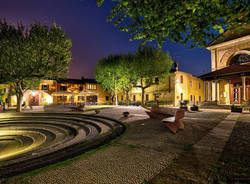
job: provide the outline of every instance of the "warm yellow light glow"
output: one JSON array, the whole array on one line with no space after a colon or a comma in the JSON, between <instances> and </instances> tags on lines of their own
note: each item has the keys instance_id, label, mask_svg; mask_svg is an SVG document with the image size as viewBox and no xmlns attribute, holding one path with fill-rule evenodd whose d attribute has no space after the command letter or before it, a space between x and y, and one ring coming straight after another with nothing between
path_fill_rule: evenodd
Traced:
<instances>
[{"instance_id":1,"label":"warm yellow light glow","mask_svg":"<svg viewBox=\"0 0 250 184\"><path fill-rule=\"evenodd\" d=\"M7 136L12 137L6 144L4 148L0 150L0 160L3 159L16 155L29 151L42 144L46 141L46 136L38 132L31 131L27 131L9 130L1 130L1 136ZM29 145L24 146L21 140L18 140L16 136L23 135L24 135L32 139L33 142Z\"/></svg>"},{"instance_id":2,"label":"warm yellow light glow","mask_svg":"<svg viewBox=\"0 0 250 184\"><path fill-rule=\"evenodd\" d=\"M36 93L35 91L31 91L30 93L33 97L34 95L35 97Z\"/></svg>"}]
</instances>

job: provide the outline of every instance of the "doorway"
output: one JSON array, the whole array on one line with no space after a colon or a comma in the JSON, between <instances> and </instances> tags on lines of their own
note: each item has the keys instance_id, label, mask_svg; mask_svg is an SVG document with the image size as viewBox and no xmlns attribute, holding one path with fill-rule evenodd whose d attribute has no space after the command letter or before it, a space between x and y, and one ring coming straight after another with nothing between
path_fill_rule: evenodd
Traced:
<instances>
[{"instance_id":1,"label":"doorway","mask_svg":"<svg viewBox=\"0 0 250 184\"><path fill-rule=\"evenodd\" d=\"M35 95L30 94L29 97L29 105L35 106L39 106L39 94L35 94Z\"/></svg>"}]
</instances>

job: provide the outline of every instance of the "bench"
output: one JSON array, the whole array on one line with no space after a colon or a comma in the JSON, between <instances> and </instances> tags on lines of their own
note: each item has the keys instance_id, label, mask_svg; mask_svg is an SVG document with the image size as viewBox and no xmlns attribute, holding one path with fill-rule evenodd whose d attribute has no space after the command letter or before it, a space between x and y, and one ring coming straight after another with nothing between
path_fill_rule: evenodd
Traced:
<instances>
[{"instance_id":1,"label":"bench","mask_svg":"<svg viewBox=\"0 0 250 184\"><path fill-rule=\"evenodd\" d=\"M181 109L173 108L163 108L155 107L150 110L152 111L146 111L146 112L149 116L151 118L155 119L159 119L165 123L166 123L166 126L174 133L175 133L179 130L177 129L184 129L184 125L180 119L181 119L184 117L185 113L185 111Z\"/></svg>"}]
</instances>

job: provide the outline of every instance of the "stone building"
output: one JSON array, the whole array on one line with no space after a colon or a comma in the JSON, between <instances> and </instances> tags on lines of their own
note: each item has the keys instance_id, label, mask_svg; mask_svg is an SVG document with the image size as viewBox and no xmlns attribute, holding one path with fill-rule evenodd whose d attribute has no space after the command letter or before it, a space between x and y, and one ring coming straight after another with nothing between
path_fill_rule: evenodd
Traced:
<instances>
[{"instance_id":1,"label":"stone building","mask_svg":"<svg viewBox=\"0 0 250 184\"><path fill-rule=\"evenodd\" d=\"M205 82L205 100L211 103L216 104L223 104L227 105L232 104L241 104L245 101L250 100L250 25L243 27L245 28L241 31L238 29L233 32L231 31L227 31L222 35L218 39L211 43L207 49L211 51L211 66L212 72L200 76Z\"/></svg>"}]
</instances>

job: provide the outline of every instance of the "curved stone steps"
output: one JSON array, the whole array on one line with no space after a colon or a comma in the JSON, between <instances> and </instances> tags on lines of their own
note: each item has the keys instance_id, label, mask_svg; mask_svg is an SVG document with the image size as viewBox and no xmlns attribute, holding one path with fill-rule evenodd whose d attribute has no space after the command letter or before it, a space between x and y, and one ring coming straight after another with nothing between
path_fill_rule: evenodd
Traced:
<instances>
[{"instance_id":1,"label":"curved stone steps","mask_svg":"<svg viewBox=\"0 0 250 184\"><path fill-rule=\"evenodd\" d=\"M124 125L118 121L112 119L94 115L86 115L74 113L31 113L7 114L1 118L0 116L0 148L5 146L5 148L10 154L3 153L5 158L0 158L0 177L7 177L44 166L53 163L75 156L103 144L122 133L125 129Z\"/></svg>"}]
</instances>

